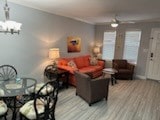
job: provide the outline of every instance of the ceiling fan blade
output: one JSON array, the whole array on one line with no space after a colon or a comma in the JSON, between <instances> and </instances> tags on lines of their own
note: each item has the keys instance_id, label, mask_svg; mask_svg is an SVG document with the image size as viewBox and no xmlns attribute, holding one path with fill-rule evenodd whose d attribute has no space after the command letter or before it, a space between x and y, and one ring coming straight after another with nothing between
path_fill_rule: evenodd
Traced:
<instances>
[{"instance_id":1,"label":"ceiling fan blade","mask_svg":"<svg viewBox=\"0 0 160 120\"><path fill-rule=\"evenodd\" d=\"M119 23L126 24L135 24L137 22L131 21L122 21Z\"/></svg>"}]
</instances>

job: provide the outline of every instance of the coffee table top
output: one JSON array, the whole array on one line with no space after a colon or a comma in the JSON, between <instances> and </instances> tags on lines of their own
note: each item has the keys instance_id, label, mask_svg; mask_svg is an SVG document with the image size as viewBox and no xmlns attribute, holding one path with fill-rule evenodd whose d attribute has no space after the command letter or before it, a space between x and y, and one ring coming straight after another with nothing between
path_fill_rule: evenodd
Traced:
<instances>
[{"instance_id":1,"label":"coffee table top","mask_svg":"<svg viewBox=\"0 0 160 120\"><path fill-rule=\"evenodd\" d=\"M114 74L118 72L116 69L112 68L105 68L104 70L103 68L103 73L112 74Z\"/></svg>"}]
</instances>

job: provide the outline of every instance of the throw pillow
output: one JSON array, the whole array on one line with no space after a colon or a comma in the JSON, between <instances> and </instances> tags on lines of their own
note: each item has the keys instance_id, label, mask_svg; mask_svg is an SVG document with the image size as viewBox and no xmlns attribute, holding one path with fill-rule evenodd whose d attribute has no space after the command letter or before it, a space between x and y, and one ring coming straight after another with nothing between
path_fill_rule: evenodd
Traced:
<instances>
[{"instance_id":1,"label":"throw pillow","mask_svg":"<svg viewBox=\"0 0 160 120\"><path fill-rule=\"evenodd\" d=\"M98 61L95 57L90 57L89 61L90 59L90 65L94 65L93 66L97 65Z\"/></svg>"},{"instance_id":2,"label":"throw pillow","mask_svg":"<svg viewBox=\"0 0 160 120\"><path fill-rule=\"evenodd\" d=\"M72 67L73 68L77 68L77 66L73 60L72 60L68 62L68 66Z\"/></svg>"}]
</instances>

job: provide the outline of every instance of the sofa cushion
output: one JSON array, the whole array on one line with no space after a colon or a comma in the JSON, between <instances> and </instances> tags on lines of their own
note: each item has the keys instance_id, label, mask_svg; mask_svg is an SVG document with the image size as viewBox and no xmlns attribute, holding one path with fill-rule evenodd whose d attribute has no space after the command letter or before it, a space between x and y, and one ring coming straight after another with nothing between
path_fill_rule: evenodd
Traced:
<instances>
[{"instance_id":1,"label":"sofa cushion","mask_svg":"<svg viewBox=\"0 0 160 120\"><path fill-rule=\"evenodd\" d=\"M85 60L83 60L85 67L90 66L90 59L89 61L90 55L87 55L82 58Z\"/></svg>"},{"instance_id":2,"label":"sofa cushion","mask_svg":"<svg viewBox=\"0 0 160 120\"><path fill-rule=\"evenodd\" d=\"M77 68L80 68L78 69L85 67L84 60L83 58L85 57L80 56L82 57L78 57L74 58L74 60L77 66Z\"/></svg>"},{"instance_id":3,"label":"sofa cushion","mask_svg":"<svg viewBox=\"0 0 160 120\"><path fill-rule=\"evenodd\" d=\"M67 63L68 65L69 66L73 68L77 68L77 66L73 60L72 60Z\"/></svg>"},{"instance_id":4,"label":"sofa cushion","mask_svg":"<svg viewBox=\"0 0 160 120\"><path fill-rule=\"evenodd\" d=\"M58 65L67 65L68 61L64 59L62 59L58 61Z\"/></svg>"},{"instance_id":5,"label":"sofa cushion","mask_svg":"<svg viewBox=\"0 0 160 120\"><path fill-rule=\"evenodd\" d=\"M97 65L98 61L95 57L91 57L89 58L90 62L90 65Z\"/></svg>"},{"instance_id":6,"label":"sofa cushion","mask_svg":"<svg viewBox=\"0 0 160 120\"><path fill-rule=\"evenodd\" d=\"M104 60L98 60L98 63L96 63L100 66L102 66L102 68L105 68L105 64Z\"/></svg>"},{"instance_id":7,"label":"sofa cushion","mask_svg":"<svg viewBox=\"0 0 160 120\"><path fill-rule=\"evenodd\" d=\"M85 73L98 71L103 69L102 66L87 66L89 67L84 67L78 70L81 72Z\"/></svg>"},{"instance_id":8,"label":"sofa cushion","mask_svg":"<svg viewBox=\"0 0 160 120\"><path fill-rule=\"evenodd\" d=\"M104 68L101 66L97 65L95 66L90 66L90 68L94 68L96 72L97 71L102 70Z\"/></svg>"},{"instance_id":9,"label":"sofa cushion","mask_svg":"<svg viewBox=\"0 0 160 120\"><path fill-rule=\"evenodd\" d=\"M82 68L78 70L83 73L94 72L96 70L94 68L86 67Z\"/></svg>"}]
</instances>

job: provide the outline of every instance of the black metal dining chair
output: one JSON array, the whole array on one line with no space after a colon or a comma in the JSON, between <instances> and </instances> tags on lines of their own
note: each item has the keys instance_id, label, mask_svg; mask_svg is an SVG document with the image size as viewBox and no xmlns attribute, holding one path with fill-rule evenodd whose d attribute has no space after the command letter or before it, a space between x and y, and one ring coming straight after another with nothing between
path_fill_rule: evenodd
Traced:
<instances>
[{"instance_id":1,"label":"black metal dining chair","mask_svg":"<svg viewBox=\"0 0 160 120\"><path fill-rule=\"evenodd\" d=\"M4 65L0 66L0 81L8 80L11 79L15 79L17 76L17 71L13 66L9 65Z\"/></svg>"},{"instance_id":2,"label":"black metal dining chair","mask_svg":"<svg viewBox=\"0 0 160 120\"><path fill-rule=\"evenodd\" d=\"M1 83L6 80L15 79L17 76L17 71L13 66L9 65L4 65L0 66L0 83ZM9 98L5 98L5 101L4 98L2 96L4 95L2 95L1 98L2 99L4 100L0 100L0 118L4 118L6 120L8 119L6 118L8 109L7 106L12 102L9 102L13 99ZM1 90L1 95L2 93L2 92Z\"/></svg>"},{"instance_id":3,"label":"black metal dining chair","mask_svg":"<svg viewBox=\"0 0 160 120\"><path fill-rule=\"evenodd\" d=\"M54 81L50 81L48 82L40 88L38 92L35 95L34 99L30 101L29 101L23 105L20 109L20 120L43 120L41 119L46 120L55 120L55 114L54 116L55 110L55 109L58 97L58 84ZM48 89L51 84L53 87L52 93L51 91L50 93L50 89ZM45 91L46 94L43 94L44 92Z\"/></svg>"}]
</instances>

